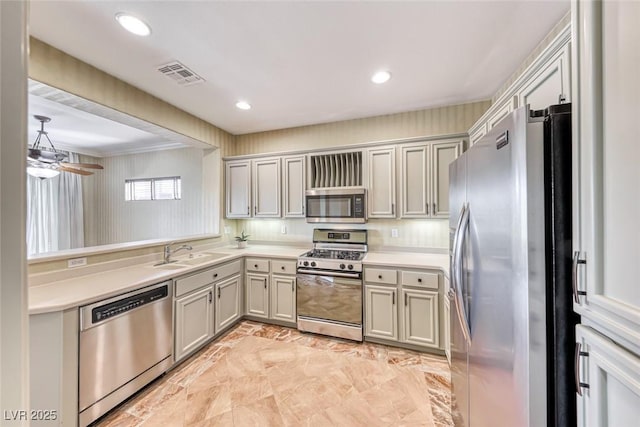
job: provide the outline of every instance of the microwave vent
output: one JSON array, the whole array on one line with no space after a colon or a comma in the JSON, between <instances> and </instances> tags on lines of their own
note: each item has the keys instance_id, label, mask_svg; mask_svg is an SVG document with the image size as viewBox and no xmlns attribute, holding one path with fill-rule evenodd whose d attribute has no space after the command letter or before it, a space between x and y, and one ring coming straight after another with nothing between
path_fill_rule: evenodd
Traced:
<instances>
[{"instance_id":1,"label":"microwave vent","mask_svg":"<svg viewBox=\"0 0 640 427\"><path fill-rule=\"evenodd\" d=\"M362 152L347 152L343 153L325 154L310 156L311 180L312 188L335 187L362 186Z\"/></svg>"}]
</instances>

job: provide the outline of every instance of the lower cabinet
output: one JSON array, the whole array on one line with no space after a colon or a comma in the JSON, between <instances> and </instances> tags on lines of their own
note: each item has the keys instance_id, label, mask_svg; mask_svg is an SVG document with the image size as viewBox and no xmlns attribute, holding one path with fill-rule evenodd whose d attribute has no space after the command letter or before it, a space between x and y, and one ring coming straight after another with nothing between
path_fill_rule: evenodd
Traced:
<instances>
[{"instance_id":1,"label":"lower cabinet","mask_svg":"<svg viewBox=\"0 0 640 427\"><path fill-rule=\"evenodd\" d=\"M212 268L201 270L192 274L178 278L174 280L174 360L177 362L184 359L211 339L218 333L235 323L242 315L241 304L242 286L241 261L235 260Z\"/></svg>"},{"instance_id":2,"label":"lower cabinet","mask_svg":"<svg viewBox=\"0 0 640 427\"><path fill-rule=\"evenodd\" d=\"M435 349L445 350L441 338L442 328L440 303L442 284L442 275L436 272L423 270L398 270L386 268L365 268L365 284L364 288L365 308L365 337Z\"/></svg>"},{"instance_id":3,"label":"lower cabinet","mask_svg":"<svg viewBox=\"0 0 640 427\"><path fill-rule=\"evenodd\" d=\"M269 318L269 275L265 274L247 273L246 278L246 313L251 316L265 318Z\"/></svg>"},{"instance_id":4,"label":"lower cabinet","mask_svg":"<svg viewBox=\"0 0 640 427\"><path fill-rule=\"evenodd\" d=\"M272 275L270 294L271 292L271 318L281 320L292 322L296 322L296 281L295 277Z\"/></svg>"},{"instance_id":5,"label":"lower cabinet","mask_svg":"<svg viewBox=\"0 0 640 427\"><path fill-rule=\"evenodd\" d=\"M627 426L638 425L638 420L640 404L640 357L626 350L608 338L600 334L590 327L580 325L576 326L576 337L578 348L576 352L579 358L577 378L582 386L577 396L578 422L578 427L588 427Z\"/></svg>"},{"instance_id":6,"label":"lower cabinet","mask_svg":"<svg viewBox=\"0 0 640 427\"><path fill-rule=\"evenodd\" d=\"M217 333L234 323L241 315L241 285L242 283L240 274L236 276L215 284L216 299L215 308L215 333Z\"/></svg>"},{"instance_id":7,"label":"lower cabinet","mask_svg":"<svg viewBox=\"0 0 640 427\"><path fill-rule=\"evenodd\" d=\"M208 286L190 294L180 297L175 300L175 341L174 357L177 362L185 357L213 337L214 333L213 314L213 286Z\"/></svg>"},{"instance_id":8,"label":"lower cabinet","mask_svg":"<svg viewBox=\"0 0 640 427\"><path fill-rule=\"evenodd\" d=\"M246 277L246 314L251 317L276 320L292 323L296 323L296 261L280 260L273 260L258 258L247 259L246 266L247 270Z\"/></svg>"},{"instance_id":9,"label":"lower cabinet","mask_svg":"<svg viewBox=\"0 0 640 427\"><path fill-rule=\"evenodd\" d=\"M401 289L403 303L402 314L402 330L401 341L407 343L439 348L438 292L408 289Z\"/></svg>"},{"instance_id":10,"label":"lower cabinet","mask_svg":"<svg viewBox=\"0 0 640 427\"><path fill-rule=\"evenodd\" d=\"M396 302L397 300L397 289L387 286L365 285L365 336L394 340L398 340L398 310Z\"/></svg>"}]
</instances>

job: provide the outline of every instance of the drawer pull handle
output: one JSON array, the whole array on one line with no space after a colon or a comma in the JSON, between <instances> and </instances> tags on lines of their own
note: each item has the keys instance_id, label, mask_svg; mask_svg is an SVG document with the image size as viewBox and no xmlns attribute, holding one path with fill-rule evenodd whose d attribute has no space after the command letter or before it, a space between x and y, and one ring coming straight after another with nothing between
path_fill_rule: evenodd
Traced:
<instances>
[{"instance_id":1,"label":"drawer pull handle","mask_svg":"<svg viewBox=\"0 0 640 427\"><path fill-rule=\"evenodd\" d=\"M382 275L378 275L378 279L382 279Z\"/></svg>"},{"instance_id":2,"label":"drawer pull handle","mask_svg":"<svg viewBox=\"0 0 640 427\"><path fill-rule=\"evenodd\" d=\"M417 279L418 283L422 283L422 278L419 278Z\"/></svg>"}]
</instances>

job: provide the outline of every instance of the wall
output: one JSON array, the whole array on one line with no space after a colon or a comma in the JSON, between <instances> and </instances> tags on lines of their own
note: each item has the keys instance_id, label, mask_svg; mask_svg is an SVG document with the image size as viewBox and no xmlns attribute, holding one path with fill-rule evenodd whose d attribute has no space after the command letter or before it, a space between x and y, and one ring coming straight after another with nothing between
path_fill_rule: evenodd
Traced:
<instances>
[{"instance_id":1,"label":"wall","mask_svg":"<svg viewBox=\"0 0 640 427\"><path fill-rule=\"evenodd\" d=\"M563 30L571 21L571 15L570 10L552 29L540 42L513 73L503 84L494 95L492 98L492 103L495 103L498 99L525 71L536 59L551 43Z\"/></svg>"},{"instance_id":2,"label":"wall","mask_svg":"<svg viewBox=\"0 0 640 427\"><path fill-rule=\"evenodd\" d=\"M478 102L388 115L309 126L242 135L238 136L235 155L335 147L375 141L415 137L464 133L491 106L489 101ZM430 248L444 250L449 246L448 220L436 219L423 220L415 219L407 220L371 219L364 228L370 230L369 237L371 247ZM251 236L251 240L261 240L295 242L310 242L313 228L317 227L299 219L280 220L238 220L238 231L244 229ZM391 238L391 228L398 228L398 238ZM281 234L281 225L287 226L287 234Z\"/></svg>"},{"instance_id":3,"label":"wall","mask_svg":"<svg viewBox=\"0 0 640 427\"><path fill-rule=\"evenodd\" d=\"M83 190L86 183L85 224L86 235L92 237L86 246L91 246L160 238L167 238L201 234L205 234L205 215L203 203L203 151L195 148L182 148L129 155L109 157L98 160L105 169L83 179ZM124 183L126 179L161 177L180 176L182 183L182 200L124 201Z\"/></svg>"},{"instance_id":4,"label":"wall","mask_svg":"<svg viewBox=\"0 0 640 427\"><path fill-rule=\"evenodd\" d=\"M222 156L234 154L234 136L208 123L122 81L47 44L32 37L29 41L29 77L38 81L138 118L204 142L219 149L209 156L209 160L214 162ZM205 206L218 206L219 218L223 218L223 192L215 190L216 200L209 194L205 195ZM223 180L223 169L216 165L214 176L208 175L208 179L219 185ZM222 219L219 227L230 226L235 233L235 222ZM101 255L87 257L89 263L101 262L105 257ZM38 266L37 271L47 271L47 262ZM51 268L57 268L62 264L57 261L50 263ZM128 257L131 251L124 251L119 256ZM218 241L226 240L228 237L220 237ZM30 273L34 271L33 264L29 268Z\"/></svg>"},{"instance_id":5,"label":"wall","mask_svg":"<svg viewBox=\"0 0 640 427\"><path fill-rule=\"evenodd\" d=\"M28 2L0 2L0 194L2 202L0 206L0 408L5 421L5 413L29 409L29 365L28 300L26 282L26 187L25 156L27 136L27 20ZM26 420L10 423L14 426L26 426L30 423ZM9 424L2 420L2 425Z\"/></svg>"},{"instance_id":6,"label":"wall","mask_svg":"<svg viewBox=\"0 0 640 427\"><path fill-rule=\"evenodd\" d=\"M270 131L237 136L234 154L237 155L317 148L327 148L367 142L423 136L442 135L460 133L465 133L469 128L490 106L490 101L477 102L387 115Z\"/></svg>"}]
</instances>

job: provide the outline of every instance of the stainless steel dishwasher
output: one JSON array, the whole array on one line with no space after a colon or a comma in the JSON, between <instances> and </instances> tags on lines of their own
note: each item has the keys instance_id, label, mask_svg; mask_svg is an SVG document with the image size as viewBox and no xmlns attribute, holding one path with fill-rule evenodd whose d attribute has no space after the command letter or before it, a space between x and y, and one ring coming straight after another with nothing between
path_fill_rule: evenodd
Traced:
<instances>
[{"instance_id":1,"label":"stainless steel dishwasher","mask_svg":"<svg viewBox=\"0 0 640 427\"><path fill-rule=\"evenodd\" d=\"M80 307L79 365L79 425L83 427L91 423L167 370L171 365L172 333L172 292L171 281L167 281L89 305Z\"/></svg>"}]
</instances>

